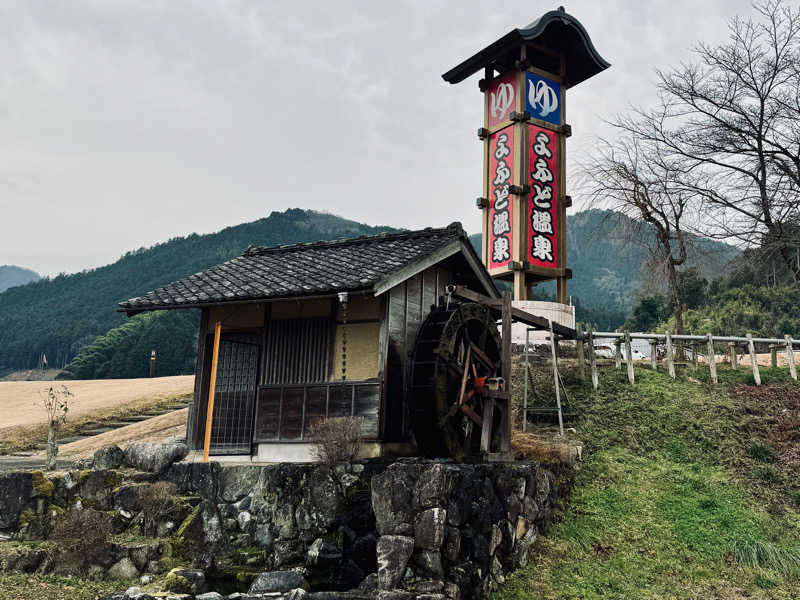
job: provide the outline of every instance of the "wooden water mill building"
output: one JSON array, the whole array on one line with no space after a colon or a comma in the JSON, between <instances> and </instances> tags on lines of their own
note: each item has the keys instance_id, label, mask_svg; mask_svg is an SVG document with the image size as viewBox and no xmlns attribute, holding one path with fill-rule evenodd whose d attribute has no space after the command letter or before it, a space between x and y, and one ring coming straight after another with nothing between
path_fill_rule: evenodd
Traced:
<instances>
[{"instance_id":1,"label":"wooden water mill building","mask_svg":"<svg viewBox=\"0 0 800 600\"><path fill-rule=\"evenodd\" d=\"M500 374L500 340L495 323L500 311L473 303L456 315L460 303L446 294L448 285L457 284L464 293L475 293L499 303L501 295L458 222L450 227L279 247L250 247L239 257L120 304L120 309L129 315L163 309L200 309L201 315L194 396L187 427L187 441L193 450L203 449L212 376L212 354L219 323L218 354L210 434L210 454L264 461L304 461L310 459L309 425L321 417L356 415L364 418L362 431L367 455L402 454L423 450L429 454L449 453L441 436L436 433L435 403L452 402L455 396L463 404L447 443L451 446L478 446L482 406L474 405L476 382L483 392L487 378ZM440 341L450 331L448 345Z\"/></svg>"}]
</instances>

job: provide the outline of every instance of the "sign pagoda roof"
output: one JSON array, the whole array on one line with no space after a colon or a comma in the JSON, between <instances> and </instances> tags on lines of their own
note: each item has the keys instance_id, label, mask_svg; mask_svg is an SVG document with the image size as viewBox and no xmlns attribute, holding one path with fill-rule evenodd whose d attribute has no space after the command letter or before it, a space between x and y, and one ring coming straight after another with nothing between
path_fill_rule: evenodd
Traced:
<instances>
[{"instance_id":1,"label":"sign pagoda roof","mask_svg":"<svg viewBox=\"0 0 800 600\"><path fill-rule=\"evenodd\" d=\"M519 50L523 45L527 47L527 57L529 65L550 72L559 73L559 54L563 55L566 64L565 87L572 87L611 66L596 50L587 32L579 21L560 7L546 13L542 17L523 28L514 29L471 57L465 60L442 75L444 80L452 84L459 83L473 74L484 68L492 68L502 73L517 66L520 55Z\"/></svg>"}]
</instances>

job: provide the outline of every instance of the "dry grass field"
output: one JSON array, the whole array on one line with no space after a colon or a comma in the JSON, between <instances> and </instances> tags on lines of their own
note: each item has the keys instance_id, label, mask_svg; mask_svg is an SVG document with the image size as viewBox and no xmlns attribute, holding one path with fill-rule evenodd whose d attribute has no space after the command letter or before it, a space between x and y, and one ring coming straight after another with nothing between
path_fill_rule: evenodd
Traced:
<instances>
[{"instance_id":1,"label":"dry grass field","mask_svg":"<svg viewBox=\"0 0 800 600\"><path fill-rule=\"evenodd\" d=\"M65 437L89 421L108 420L144 412L172 402L178 397L189 395L193 390L194 376L177 376L147 379L63 381L73 394L70 404L67 423L62 429L61 437ZM46 438L46 415L38 395L54 382L32 381L0 381L0 453L34 447ZM62 381L54 384L60 386Z\"/></svg>"}]
</instances>

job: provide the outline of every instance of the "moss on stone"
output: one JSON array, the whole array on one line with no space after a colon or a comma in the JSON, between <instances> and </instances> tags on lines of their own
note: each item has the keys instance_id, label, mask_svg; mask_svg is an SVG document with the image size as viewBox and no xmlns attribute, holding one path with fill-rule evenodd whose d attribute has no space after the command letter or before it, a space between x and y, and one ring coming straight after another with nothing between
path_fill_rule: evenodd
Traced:
<instances>
[{"instance_id":1,"label":"moss on stone","mask_svg":"<svg viewBox=\"0 0 800 600\"><path fill-rule=\"evenodd\" d=\"M175 572L170 572L163 581L162 586L162 591L185 594L192 594L192 585L189 580Z\"/></svg>"},{"instance_id":2,"label":"moss on stone","mask_svg":"<svg viewBox=\"0 0 800 600\"><path fill-rule=\"evenodd\" d=\"M191 523L198 515L201 509L202 504L198 504L186 518L179 527L177 531L176 530L176 535L179 539L182 538L187 528Z\"/></svg>"},{"instance_id":3,"label":"moss on stone","mask_svg":"<svg viewBox=\"0 0 800 600\"><path fill-rule=\"evenodd\" d=\"M26 509L21 512L18 521L18 529L23 529L29 525L36 517L36 515L34 511L30 509Z\"/></svg>"},{"instance_id":4,"label":"moss on stone","mask_svg":"<svg viewBox=\"0 0 800 600\"><path fill-rule=\"evenodd\" d=\"M37 496L46 498L50 498L54 495L55 488L54 484L48 479L44 475L41 471L35 471L31 473L32 479L32 484Z\"/></svg>"}]
</instances>

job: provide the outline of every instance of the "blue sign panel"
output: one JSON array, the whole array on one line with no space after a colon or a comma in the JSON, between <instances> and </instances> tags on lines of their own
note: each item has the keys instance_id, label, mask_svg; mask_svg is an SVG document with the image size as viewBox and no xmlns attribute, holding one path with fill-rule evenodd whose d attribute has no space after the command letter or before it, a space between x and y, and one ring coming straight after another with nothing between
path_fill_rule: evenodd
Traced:
<instances>
[{"instance_id":1,"label":"blue sign panel","mask_svg":"<svg viewBox=\"0 0 800 600\"><path fill-rule=\"evenodd\" d=\"M530 113L533 118L539 119L555 125L561 125L560 83L527 71L526 76L526 110Z\"/></svg>"}]
</instances>

